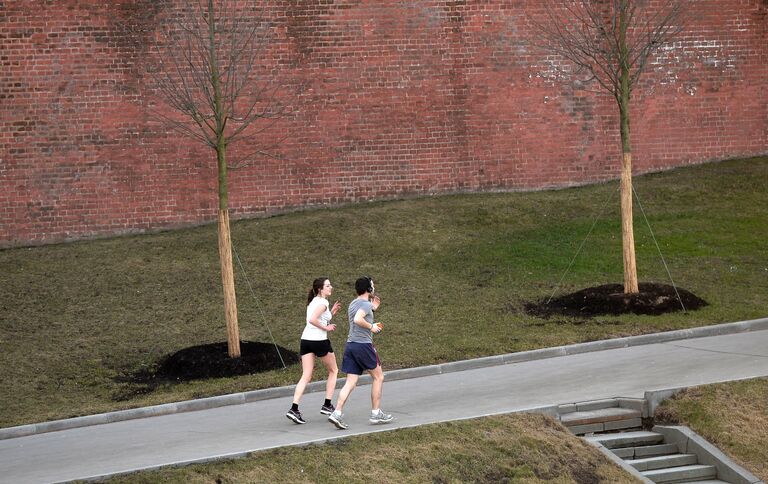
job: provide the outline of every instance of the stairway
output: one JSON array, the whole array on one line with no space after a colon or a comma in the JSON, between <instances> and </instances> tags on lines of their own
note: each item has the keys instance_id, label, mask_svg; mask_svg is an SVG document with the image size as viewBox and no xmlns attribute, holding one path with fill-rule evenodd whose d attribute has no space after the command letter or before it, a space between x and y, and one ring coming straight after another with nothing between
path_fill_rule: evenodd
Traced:
<instances>
[{"instance_id":1,"label":"stairway","mask_svg":"<svg viewBox=\"0 0 768 484\"><path fill-rule=\"evenodd\" d=\"M720 454L714 458L722 462L724 457L719 451L703 448L702 443L709 445L696 435L697 442L689 443L694 433L688 429L681 431L679 427L654 427L653 431L642 431L643 419L649 417L648 404L644 399L617 398L557 406L559 420L574 433L609 451L614 455L606 454L614 461L645 482L664 483L684 483L694 482L703 484L726 483L753 483L759 481L741 468L734 466L744 472L730 469L728 463L715 462L712 454Z\"/></svg>"},{"instance_id":2,"label":"stairway","mask_svg":"<svg viewBox=\"0 0 768 484\"><path fill-rule=\"evenodd\" d=\"M700 482L715 483L728 482L717 479L717 468L713 465L700 464L696 454L680 452L677 444L666 442L663 434L650 431L629 431L613 434L605 434L586 437L594 442L598 442L618 456L648 479L656 483Z\"/></svg>"}]
</instances>

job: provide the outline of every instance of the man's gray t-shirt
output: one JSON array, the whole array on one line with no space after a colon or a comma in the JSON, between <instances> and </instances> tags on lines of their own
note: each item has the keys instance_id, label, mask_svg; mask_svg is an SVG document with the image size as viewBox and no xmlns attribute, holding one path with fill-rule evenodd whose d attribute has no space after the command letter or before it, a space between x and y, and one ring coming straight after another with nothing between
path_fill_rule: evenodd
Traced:
<instances>
[{"instance_id":1,"label":"man's gray t-shirt","mask_svg":"<svg viewBox=\"0 0 768 484\"><path fill-rule=\"evenodd\" d=\"M374 321L373 314L373 305L370 301L366 301L361 299L355 299L350 304L348 309L349 331L347 342L366 343L371 343L373 342L371 330L360 326L355 323L354 320L356 313L361 309L365 311L364 319L372 325Z\"/></svg>"}]
</instances>

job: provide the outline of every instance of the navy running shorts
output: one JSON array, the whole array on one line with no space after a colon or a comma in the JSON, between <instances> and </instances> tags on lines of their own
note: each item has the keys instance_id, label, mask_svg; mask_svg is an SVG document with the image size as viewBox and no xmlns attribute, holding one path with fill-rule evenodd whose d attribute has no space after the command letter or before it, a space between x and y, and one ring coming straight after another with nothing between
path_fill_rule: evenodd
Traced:
<instances>
[{"instance_id":1,"label":"navy running shorts","mask_svg":"<svg viewBox=\"0 0 768 484\"><path fill-rule=\"evenodd\" d=\"M362 375L364 371L373 370L380 365L380 362L377 351L372 343L364 343L348 342L346 344L341 368L344 373L351 374Z\"/></svg>"},{"instance_id":2,"label":"navy running shorts","mask_svg":"<svg viewBox=\"0 0 768 484\"><path fill-rule=\"evenodd\" d=\"M317 357L321 358L325 356L329 353L334 353L329 339L318 341L301 339L300 344L300 355L306 355L304 354L314 353Z\"/></svg>"}]
</instances>

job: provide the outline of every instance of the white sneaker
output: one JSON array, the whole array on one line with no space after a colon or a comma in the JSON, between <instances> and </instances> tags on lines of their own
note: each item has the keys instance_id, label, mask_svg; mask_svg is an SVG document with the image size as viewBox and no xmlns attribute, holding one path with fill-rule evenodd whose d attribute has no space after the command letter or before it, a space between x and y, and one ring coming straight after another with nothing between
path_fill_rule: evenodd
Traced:
<instances>
[{"instance_id":1,"label":"white sneaker","mask_svg":"<svg viewBox=\"0 0 768 484\"><path fill-rule=\"evenodd\" d=\"M343 430L348 428L348 425L343 421L342 414L337 411L333 411L328 418L329 421L339 429Z\"/></svg>"},{"instance_id":2,"label":"white sneaker","mask_svg":"<svg viewBox=\"0 0 768 484\"><path fill-rule=\"evenodd\" d=\"M369 422L372 424L383 424L391 422L395 418L390 414L385 414L380 408L377 413L371 415Z\"/></svg>"}]
</instances>

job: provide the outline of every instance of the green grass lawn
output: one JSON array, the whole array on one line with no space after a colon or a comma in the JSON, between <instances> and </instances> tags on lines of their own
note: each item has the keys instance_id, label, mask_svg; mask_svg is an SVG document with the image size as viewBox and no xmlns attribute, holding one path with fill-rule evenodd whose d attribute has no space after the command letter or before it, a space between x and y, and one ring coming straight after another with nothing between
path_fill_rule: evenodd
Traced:
<instances>
[{"instance_id":1,"label":"green grass lawn","mask_svg":"<svg viewBox=\"0 0 768 484\"><path fill-rule=\"evenodd\" d=\"M241 271L236 274L242 340L270 341L270 332L279 345L296 350L304 322L306 293L313 278L327 274L337 288L334 295L346 304L354 297L352 283L361 274L372 274L383 303L377 315L387 328L376 340L386 370L417 366L587 341L764 317L768 290L768 157L695 166L635 178L635 186L676 283L709 302L709 306L695 312L657 316L609 316L590 319L532 317L523 312L525 302L549 297L605 204L610 201L557 293L622 281L618 182L558 191L457 195L360 204L234 222L231 233L256 297L251 296ZM0 251L0 386L0 427L296 383L300 373L298 366L253 375L165 385L149 393L120 377L154 366L161 357L193 345L225 341L215 225L162 233ZM635 221L640 281L670 282L639 209ZM347 325L342 312L336 320L342 327L331 337L338 355L343 347Z\"/></svg>"},{"instance_id":2,"label":"green grass lawn","mask_svg":"<svg viewBox=\"0 0 768 484\"><path fill-rule=\"evenodd\" d=\"M515 414L510 415L430 425L347 438L326 444L284 448L255 453L244 459L132 474L110 480L116 483L236 483L240 482L307 483L345 482L354 483L454 483L465 482L488 483L510 482L521 483L585 483L589 482L632 483L638 482L608 460L596 449L570 433L562 426L550 418L533 414Z\"/></svg>"},{"instance_id":3,"label":"green grass lawn","mask_svg":"<svg viewBox=\"0 0 768 484\"><path fill-rule=\"evenodd\" d=\"M691 428L761 480L768 482L768 393L768 378L755 379L691 388L664 402L656 411L655 420L660 424L685 425Z\"/></svg>"}]
</instances>

